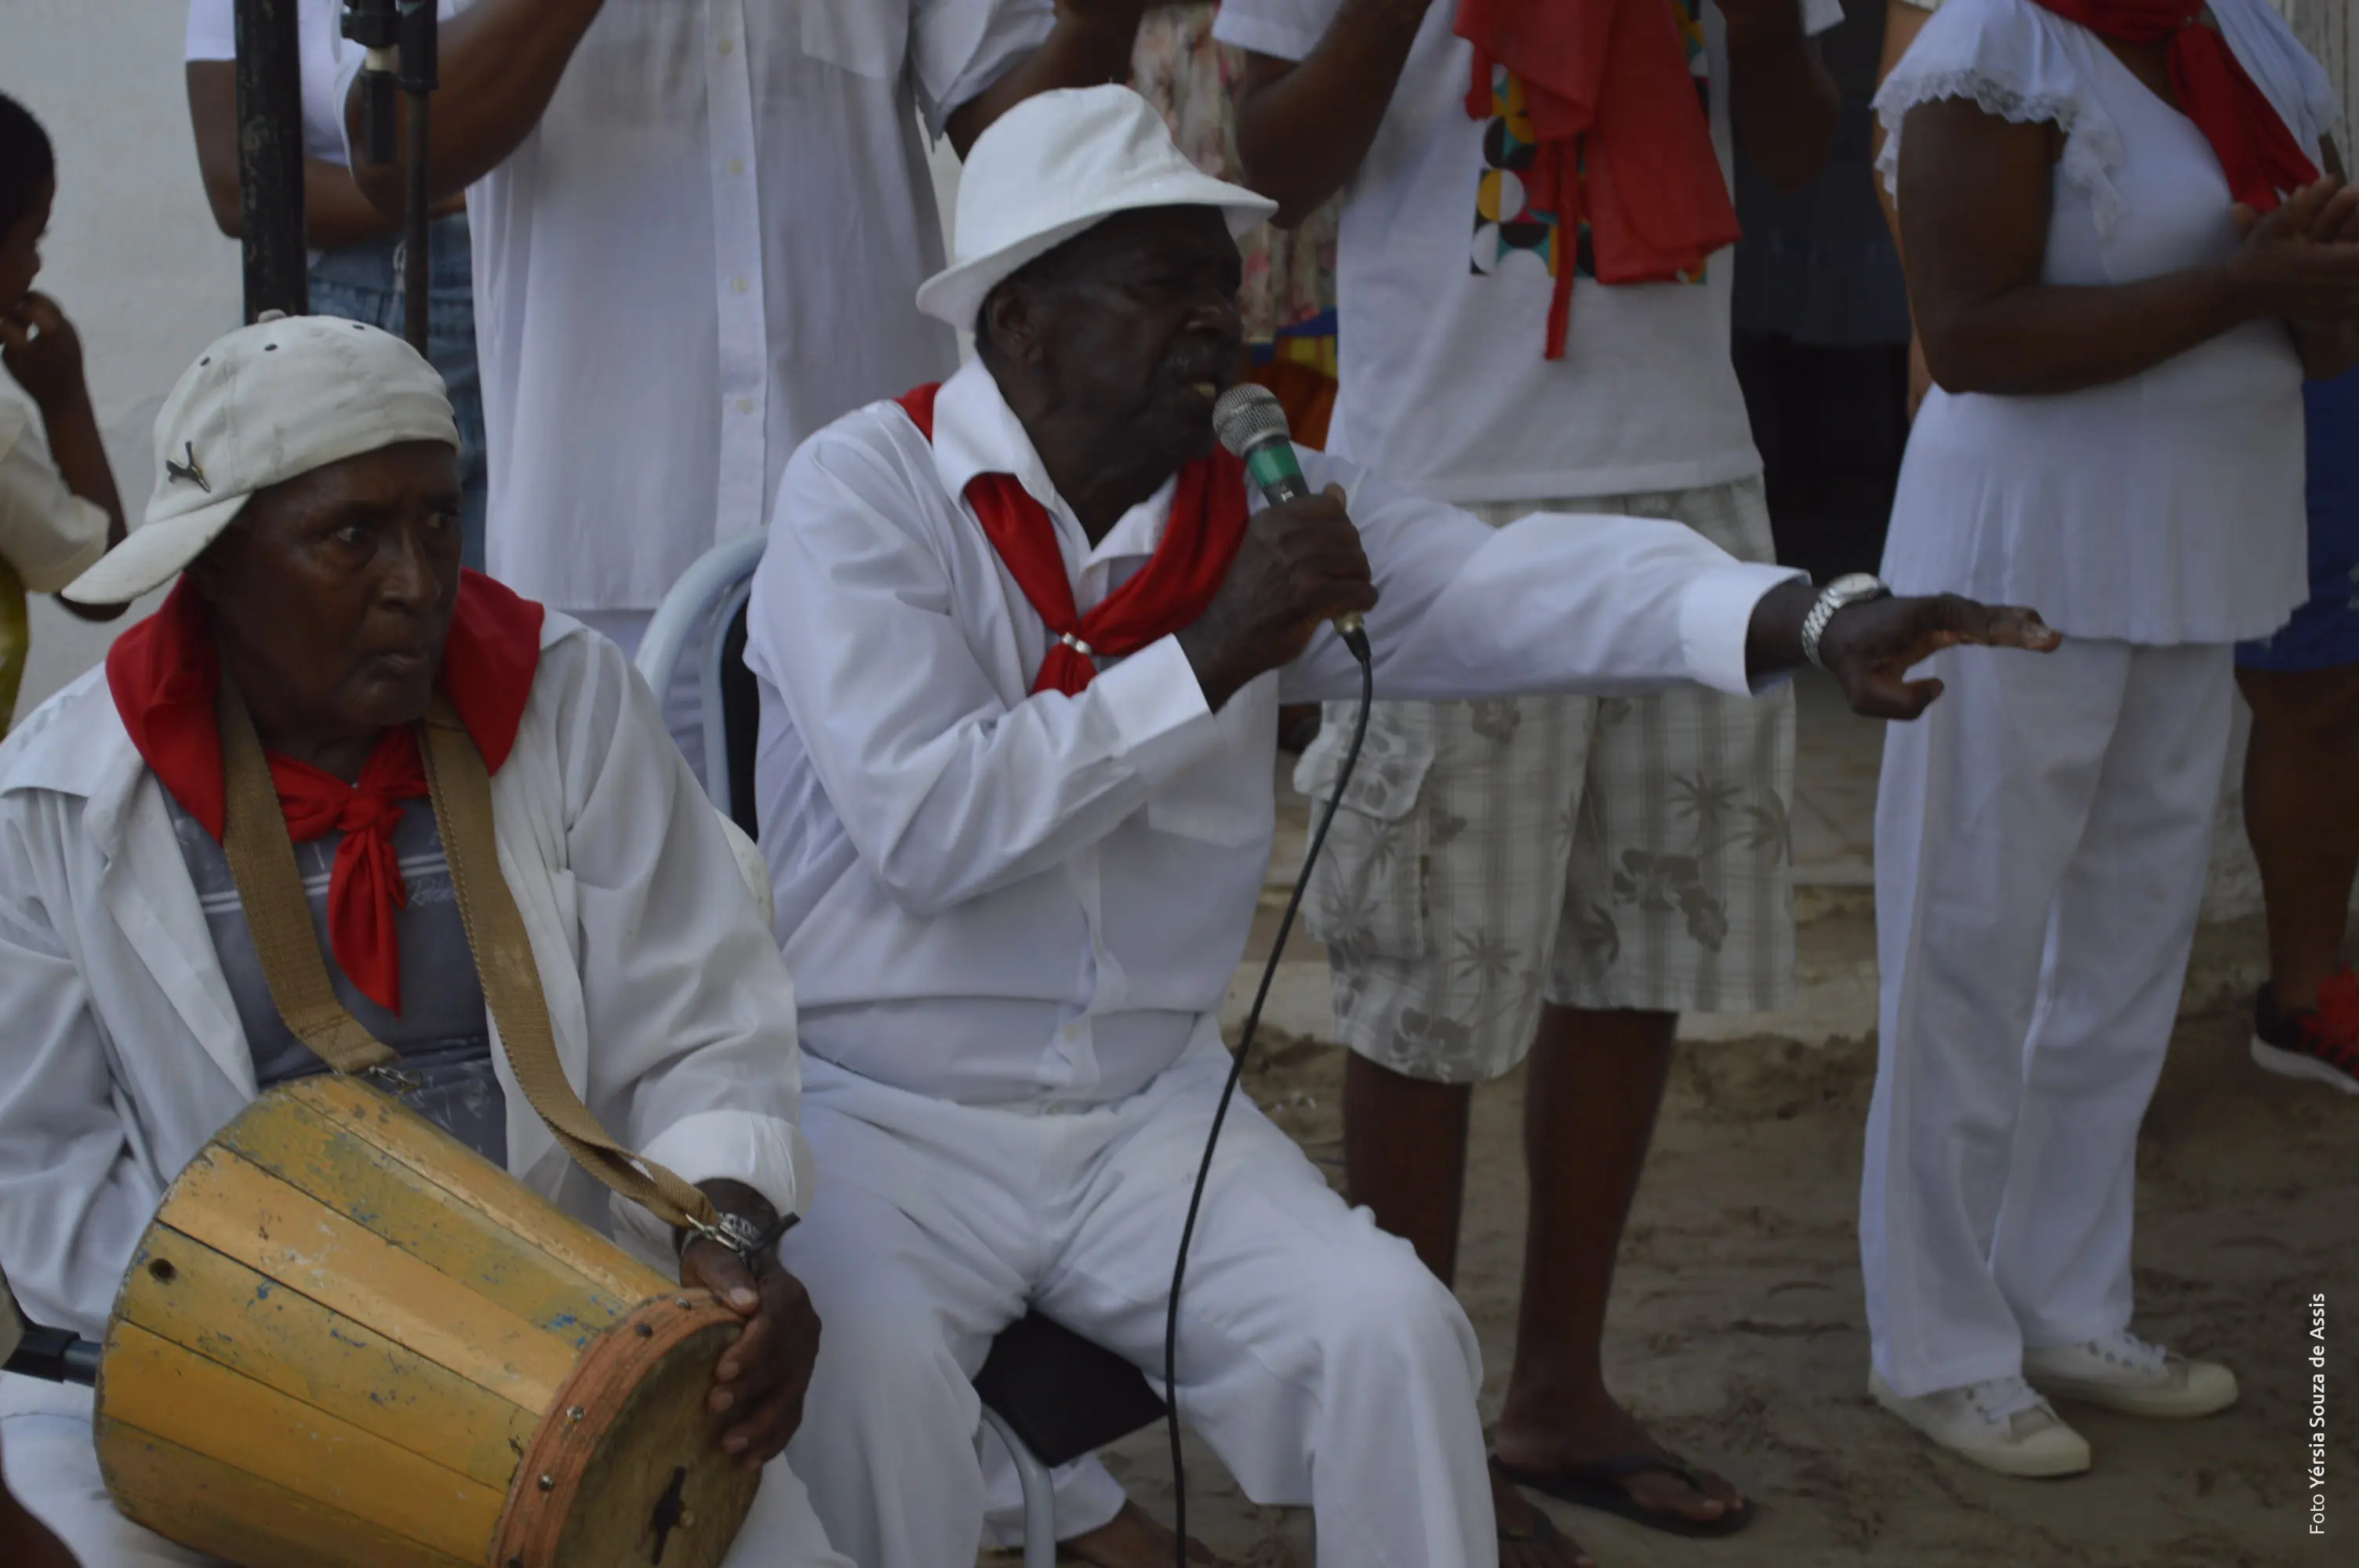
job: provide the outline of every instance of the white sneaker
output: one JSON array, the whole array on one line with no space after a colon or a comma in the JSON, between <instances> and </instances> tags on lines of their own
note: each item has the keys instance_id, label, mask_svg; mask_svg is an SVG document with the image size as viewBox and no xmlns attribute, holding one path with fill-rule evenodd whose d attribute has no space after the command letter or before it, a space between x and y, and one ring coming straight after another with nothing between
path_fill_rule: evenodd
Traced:
<instances>
[{"instance_id":1,"label":"white sneaker","mask_svg":"<svg viewBox=\"0 0 2359 1568\"><path fill-rule=\"evenodd\" d=\"M2223 1365L2189 1359L2123 1330L2096 1340L2060 1348L2026 1349L2025 1376L2051 1397L2084 1401L2132 1414L2158 1418L2192 1418L2211 1414L2235 1403L2239 1390L2234 1374Z\"/></svg>"},{"instance_id":2,"label":"white sneaker","mask_svg":"<svg viewBox=\"0 0 2359 1568\"><path fill-rule=\"evenodd\" d=\"M2091 1453L2087 1442L2060 1418L2049 1401L2019 1378L1992 1379L1911 1398L1897 1395L1878 1374L1871 1373L1870 1391L1877 1403L1939 1444L1987 1469L2017 1477L2053 1477L2081 1474L2091 1467Z\"/></svg>"}]
</instances>

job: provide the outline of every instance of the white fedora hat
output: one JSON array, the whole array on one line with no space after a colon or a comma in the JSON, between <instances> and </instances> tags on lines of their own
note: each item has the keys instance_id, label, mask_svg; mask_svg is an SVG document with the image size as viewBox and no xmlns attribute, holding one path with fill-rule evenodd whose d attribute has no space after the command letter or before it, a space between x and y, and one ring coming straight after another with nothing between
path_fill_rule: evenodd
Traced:
<instances>
[{"instance_id":1,"label":"white fedora hat","mask_svg":"<svg viewBox=\"0 0 2359 1568\"><path fill-rule=\"evenodd\" d=\"M408 440L460 441L442 379L406 341L372 326L329 317L269 314L213 341L181 376L159 411L156 426L157 482L141 525L62 591L64 598L90 605L123 604L168 581L204 551L257 492L331 463Z\"/></svg>"},{"instance_id":2,"label":"white fedora hat","mask_svg":"<svg viewBox=\"0 0 2359 1568\"><path fill-rule=\"evenodd\" d=\"M993 287L1022 266L1116 212L1165 206L1209 206L1224 210L1232 235L1241 236L1277 211L1275 202L1244 188L1205 176L1179 151L1159 112L1127 86L1103 85L1042 92L1008 109L976 139L963 166L956 208L954 264L923 283L916 297L919 310L961 328L973 328L981 304Z\"/></svg>"}]
</instances>

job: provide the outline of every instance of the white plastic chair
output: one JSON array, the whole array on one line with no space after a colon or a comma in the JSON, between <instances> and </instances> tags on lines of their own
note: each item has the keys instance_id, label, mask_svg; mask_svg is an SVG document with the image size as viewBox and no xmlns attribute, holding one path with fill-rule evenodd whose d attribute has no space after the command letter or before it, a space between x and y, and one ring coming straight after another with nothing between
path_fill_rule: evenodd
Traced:
<instances>
[{"instance_id":1,"label":"white plastic chair","mask_svg":"<svg viewBox=\"0 0 2359 1568\"><path fill-rule=\"evenodd\" d=\"M708 796L723 816L742 825L752 820L752 803L734 800L729 762L731 752L723 681L728 629L748 602L752 573L760 561L767 532L756 531L716 546L691 566L665 595L641 640L635 664L658 698L671 690L680 661L691 645L702 649L704 665L699 673L703 741L701 763Z\"/></svg>"}]
</instances>

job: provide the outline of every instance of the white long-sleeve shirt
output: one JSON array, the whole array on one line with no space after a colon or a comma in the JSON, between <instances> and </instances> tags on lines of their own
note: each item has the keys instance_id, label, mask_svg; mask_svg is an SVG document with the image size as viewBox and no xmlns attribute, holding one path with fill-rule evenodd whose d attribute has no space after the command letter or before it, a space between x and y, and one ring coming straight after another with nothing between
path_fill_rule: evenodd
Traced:
<instances>
[{"instance_id":1,"label":"white long-sleeve shirt","mask_svg":"<svg viewBox=\"0 0 2359 1568\"><path fill-rule=\"evenodd\" d=\"M253 1058L159 785L125 730L102 668L49 700L0 750L0 1257L28 1317L95 1336L167 1184L256 1094ZM537 675L512 752L492 782L498 858L528 933L565 1076L617 1139L691 1181L741 1179L785 1211L809 1201L791 986L710 807L669 738L653 699L615 647L563 616L549 616ZM576 1168L532 1112L499 1051L510 1171L587 1223L615 1234L654 1261L669 1257L666 1228ZM41 1407L40 1386L0 1379L0 1411Z\"/></svg>"},{"instance_id":2,"label":"white long-sleeve shirt","mask_svg":"<svg viewBox=\"0 0 2359 1568\"><path fill-rule=\"evenodd\" d=\"M1084 613L1146 563L1161 537L1173 484L1134 509L1093 548L987 371L975 362L942 386L931 446L895 403L849 414L805 443L788 465L752 595L747 659L763 694L756 791L781 942L797 979L806 1051L901 1089L971 1103L1113 1099L1137 1090L1209 1028L1240 960L1271 851L1277 706L1358 694L1357 668L1338 638L1322 631L1298 663L1252 682L1213 712L1174 637L1106 666L1081 697L1029 694L1049 638L962 496L975 473L1010 471L1049 512ZM1444 698L1532 691L1613 692L1690 680L1744 694L1746 626L1758 598L1794 573L1737 562L1685 527L1652 520L1537 515L1496 532L1457 509L1411 497L1339 460L1304 452L1310 481L1344 485L1383 600L1367 619L1380 697Z\"/></svg>"},{"instance_id":3,"label":"white long-sleeve shirt","mask_svg":"<svg viewBox=\"0 0 2359 1568\"><path fill-rule=\"evenodd\" d=\"M955 334L913 308L918 284L942 265L941 234L918 114L936 125L1040 45L1055 26L1050 0L604 0L533 132L468 193L480 368L490 470L488 568L519 592L570 611L651 611L684 570L715 544L760 527L788 457L802 438L848 409L954 368ZM341 45L337 103L361 69L359 51ZM445 0L445 12L462 12L482 0Z\"/></svg>"}]
</instances>

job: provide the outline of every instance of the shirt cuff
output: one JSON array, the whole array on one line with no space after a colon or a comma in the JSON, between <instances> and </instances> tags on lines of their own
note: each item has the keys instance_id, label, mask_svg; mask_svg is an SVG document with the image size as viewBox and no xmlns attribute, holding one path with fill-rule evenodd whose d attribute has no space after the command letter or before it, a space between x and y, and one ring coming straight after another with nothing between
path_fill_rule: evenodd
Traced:
<instances>
[{"instance_id":1,"label":"shirt cuff","mask_svg":"<svg viewBox=\"0 0 2359 1568\"><path fill-rule=\"evenodd\" d=\"M691 1114L664 1130L640 1152L642 1159L662 1165L693 1185L722 1178L741 1182L760 1193L783 1216L807 1207L813 1186L813 1158L799 1128L789 1121L745 1111L716 1110ZM669 1252L670 1245L669 1228L642 1206L615 1194L611 1208L618 1232L626 1231Z\"/></svg>"},{"instance_id":2,"label":"shirt cuff","mask_svg":"<svg viewBox=\"0 0 2359 1568\"><path fill-rule=\"evenodd\" d=\"M1086 695L1103 704L1115 727L1128 760L1147 782L1158 787L1208 756L1219 744L1219 727L1188 658L1174 635L1168 635L1095 676Z\"/></svg>"},{"instance_id":3,"label":"shirt cuff","mask_svg":"<svg viewBox=\"0 0 2359 1568\"><path fill-rule=\"evenodd\" d=\"M1788 582L1809 579L1806 572L1755 563L1733 562L1714 568L1690 582L1682 593L1680 612L1680 635L1690 678L1701 685L1736 695L1748 695L1775 687L1783 676L1756 684L1747 677L1746 644L1753 613L1761 600L1771 590Z\"/></svg>"}]
</instances>

